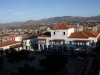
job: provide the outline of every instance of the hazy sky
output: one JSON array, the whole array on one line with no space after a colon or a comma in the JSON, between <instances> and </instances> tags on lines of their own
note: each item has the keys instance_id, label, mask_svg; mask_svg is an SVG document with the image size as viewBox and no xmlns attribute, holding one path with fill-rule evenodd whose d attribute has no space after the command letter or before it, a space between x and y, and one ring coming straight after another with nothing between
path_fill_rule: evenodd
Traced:
<instances>
[{"instance_id":1,"label":"hazy sky","mask_svg":"<svg viewBox=\"0 0 100 75\"><path fill-rule=\"evenodd\" d=\"M47 18L59 16L84 16L84 17L88 16L86 17L91 16L95 16L100 15L100 0L0 0L0 23L4 23L18 21L16 22L21 21L34 20L38 20L43 18Z\"/></svg>"}]
</instances>

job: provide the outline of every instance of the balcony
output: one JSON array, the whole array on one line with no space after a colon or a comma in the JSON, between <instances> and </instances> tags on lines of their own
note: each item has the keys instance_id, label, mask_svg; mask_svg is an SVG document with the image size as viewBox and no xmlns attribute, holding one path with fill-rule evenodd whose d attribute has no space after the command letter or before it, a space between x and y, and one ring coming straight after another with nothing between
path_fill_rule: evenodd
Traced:
<instances>
[{"instance_id":1,"label":"balcony","mask_svg":"<svg viewBox=\"0 0 100 75\"><path fill-rule=\"evenodd\" d=\"M37 41L37 44L46 44L46 41Z\"/></svg>"},{"instance_id":2,"label":"balcony","mask_svg":"<svg viewBox=\"0 0 100 75\"><path fill-rule=\"evenodd\" d=\"M75 42L75 41L70 44L72 44L76 47L89 47L90 45L90 43L88 42Z\"/></svg>"},{"instance_id":3,"label":"balcony","mask_svg":"<svg viewBox=\"0 0 100 75\"><path fill-rule=\"evenodd\" d=\"M49 42L49 44L56 45L61 45L59 46L66 44L63 42Z\"/></svg>"}]
</instances>

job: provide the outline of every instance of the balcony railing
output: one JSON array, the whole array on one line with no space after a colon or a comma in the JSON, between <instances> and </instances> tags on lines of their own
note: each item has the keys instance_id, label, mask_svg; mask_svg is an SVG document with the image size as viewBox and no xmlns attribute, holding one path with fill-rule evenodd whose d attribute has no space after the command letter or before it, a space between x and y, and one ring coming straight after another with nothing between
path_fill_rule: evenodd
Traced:
<instances>
[{"instance_id":1,"label":"balcony railing","mask_svg":"<svg viewBox=\"0 0 100 75\"><path fill-rule=\"evenodd\" d=\"M60 42L49 42L49 44L56 45L64 45L66 43Z\"/></svg>"},{"instance_id":2,"label":"balcony railing","mask_svg":"<svg viewBox=\"0 0 100 75\"><path fill-rule=\"evenodd\" d=\"M38 41L37 44L46 44L46 42L44 41Z\"/></svg>"}]
</instances>

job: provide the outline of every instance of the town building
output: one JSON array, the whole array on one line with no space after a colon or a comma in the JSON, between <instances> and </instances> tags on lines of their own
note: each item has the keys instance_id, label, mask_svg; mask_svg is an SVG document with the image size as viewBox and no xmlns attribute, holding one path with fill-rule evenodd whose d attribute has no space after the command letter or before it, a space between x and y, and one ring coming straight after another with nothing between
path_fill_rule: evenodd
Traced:
<instances>
[{"instance_id":1,"label":"town building","mask_svg":"<svg viewBox=\"0 0 100 75\"><path fill-rule=\"evenodd\" d=\"M32 34L25 36L22 37L22 36L7 35L1 35L0 51L0 55L6 55L6 53L8 53L11 48L13 48L17 50L22 50L37 51L45 51L60 52L75 53L79 53L83 52L88 54L89 53L93 52L94 48L95 50L96 43L100 38L100 33L92 30L88 31L83 31L85 32L79 31L81 32L76 32L74 31L74 27L72 26L70 26L66 24L58 24L60 25L56 25L48 32L41 33L37 36L32 35Z\"/></svg>"},{"instance_id":2,"label":"town building","mask_svg":"<svg viewBox=\"0 0 100 75\"><path fill-rule=\"evenodd\" d=\"M22 50L22 36L18 36L6 34L2 34L4 35L0 35L1 38L0 43L0 56L3 56L7 54L7 53L11 53L11 50L12 48L16 50Z\"/></svg>"},{"instance_id":3,"label":"town building","mask_svg":"<svg viewBox=\"0 0 100 75\"><path fill-rule=\"evenodd\" d=\"M80 52L78 53L82 52L86 52L87 54L93 51L96 45L97 40L100 39L100 33L95 31L90 30L92 31L82 32L74 32L74 28L73 27L66 24L61 24L54 26L53 29L52 28L50 32L47 33L49 34L44 33L38 36L37 39L38 49L41 51L46 50L61 52L68 52L73 53Z\"/></svg>"}]
</instances>

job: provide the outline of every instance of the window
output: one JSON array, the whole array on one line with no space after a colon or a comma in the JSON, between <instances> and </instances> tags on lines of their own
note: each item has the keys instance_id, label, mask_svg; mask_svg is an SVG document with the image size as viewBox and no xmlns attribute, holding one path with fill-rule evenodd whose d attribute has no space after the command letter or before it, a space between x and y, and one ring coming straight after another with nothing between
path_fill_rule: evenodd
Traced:
<instances>
[{"instance_id":1,"label":"window","mask_svg":"<svg viewBox=\"0 0 100 75\"><path fill-rule=\"evenodd\" d=\"M60 42L59 41L55 41L56 44L60 44Z\"/></svg>"},{"instance_id":2,"label":"window","mask_svg":"<svg viewBox=\"0 0 100 75\"><path fill-rule=\"evenodd\" d=\"M65 35L65 32L63 32L63 35Z\"/></svg>"},{"instance_id":3,"label":"window","mask_svg":"<svg viewBox=\"0 0 100 75\"><path fill-rule=\"evenodd\" d=\"M45 43L45 40L41 40L41 43Z\"/></svg>"},{"instance_id":4,"label":"window","mask_svg":"<svg viewBox=\"0 0 100 75\"><path fill-rule=\"evenodd\" d=\"M92 43L94 43L94 40L92 40Z\"/></svg>"},{"instance_id":5,"label":"window","mask_svg":"<svg viewBox=\"0 0 100 75\"><path fill-rule=\"evenodd\" d=\"M74 45L74 42L71 43Z\"/></svg>"},{"instance_id":6,"label":"window","mask_svg":"<svg viewBox=\"0 0 100 75\"><path fill-rule=\"evenodd\" d=\"M52 42L52 40L49 40L49 42Z\"/></svg>"},{"instance_id":7,"label":"window","mask_svg":"<svg viewBox=\"0 0 100 75\"><path fill-rule=\"evenodd\" d=\"M34 41L30 40L30 43L33 44L33 42Z\"/></svg>"},{"instance_id":8,"label":"window","mask_svg":"<svg viewBox=\"0 0 100 75\"><path fill-rule=\"evenodd\" d=\"M38 40L38 43L40 43L40 40Z\"/></svg>"},{"instance_id":9,"label":"window","mask_svg":"<svg viewBox=\"0 0 100 75\"><path fill-rule=\"evenodd\" d=\"M78 45L78 43L77 41L75 45Z\"/></svg>"},{"instance_id":10,"label":"window","mask_svg":"<svg viewBox=\"0 0 100 75\"><path fill-rule=\"evenodd\" d=\"M79 45L79 42L77 42L77 45Z\"/></svg>"},{"instance_id":11,"label":"window","mask_svg":"<svg viewBox=\"0 0 100 75\"><path fill-rule=\"evenodd\" d=\"M52 44L52 40L49 40L49 43Z\"/></svg>"},{"instance_id":12,"label":"window","mask_svg":"<svg viewBox=\"0 0 100 75\"><path fill-rule=\"evenodd\" d=\"M82 43L79 44L82 45Z\"/></svg>"},{"instance_id":13,"label":"window","mask_svg":"<svg viewBox=\"0 0 100 75\"><path fill-rule=\"evenodd\" d=\"M92 40L91 44L93 47L94 44L94 40Z\"/></svg>"},{"instance_id":14,"label":"window","mask_svg":"<svg viewBox=\"0 0 100 75\"><path fill-rule=\"evenodd\" d=\"M55 36L55 31L54 34Z\"/></svg>"},{"instance_id":15,"label":"window","mask_svg":"<svg viewBox=\"0 0 100 75\"><path fill-rule=\"evenodd\" d=\"M86 46L86 42L84 42L85 47Z\"/></svg>"},{"instance_id":16,"label":"window","mask_svg":"<svg viewBox=\"0 0 100 75\"><path fill-rule=\"evenodd\" d=\"M68 41L70 42L71 45L72 43L72 41Z\"/></svg>"}]
</instances>

